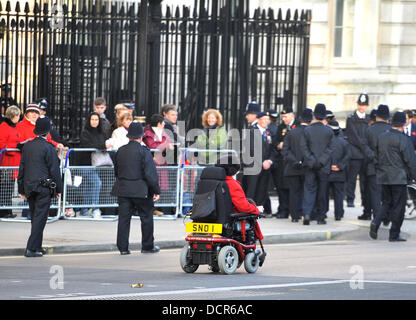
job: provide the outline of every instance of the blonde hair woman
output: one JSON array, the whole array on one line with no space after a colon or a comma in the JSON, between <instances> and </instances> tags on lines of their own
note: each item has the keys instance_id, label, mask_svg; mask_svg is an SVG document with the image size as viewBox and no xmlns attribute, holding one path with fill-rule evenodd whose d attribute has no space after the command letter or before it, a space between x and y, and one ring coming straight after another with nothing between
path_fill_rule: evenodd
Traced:
<instances>
[{"instance_id":1,"label":"blonde hair woman","mask_svg":"<svg viewBox=\"0 0 416 320\"><path fill-rule=\"evenodd\" d=\"M117 120L117 129L114 130L112 134L111 138L106 141L106 146L111 148L114 149L119 149L120 147L129 143L129 138L126 137L130 124L133 122L133 118L130 112L126 111L124 111Z\"/></svg>"},{"instance_id":2,"label":"blonde hair woman","mask_svg":"<svg viewBox=\"0 0 416 320\"><path fill-rule=\"evenodd\" d=\"M223 118L221 114L218 110L214 109L207 109L202 116L202 124L204 128L203 133L196 140L196 144L198 149L219 150L226 148L228 138L227 133L223 125ZM200 164L215 164L220 155L220 152L202 152L198 158Z\"/></svg>"}]
</instances>

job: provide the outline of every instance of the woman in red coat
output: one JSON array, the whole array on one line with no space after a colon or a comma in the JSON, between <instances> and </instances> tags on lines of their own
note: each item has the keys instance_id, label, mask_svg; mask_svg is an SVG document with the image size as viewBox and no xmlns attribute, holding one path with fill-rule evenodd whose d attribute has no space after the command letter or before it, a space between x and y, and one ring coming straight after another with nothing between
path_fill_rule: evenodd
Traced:
<instances>
[{"instance_id":1,"label":"woman in red coat","mask_svg":"<svg viewBox=\"0 0 416 320\"><path fill-rule=\"evenodd\" d=\"M230 154L229 156L225 156L220 158L217 162L216 166L224 168L226 172L226 182L230 192L231 198L233 205L234 213L248 213L256 215L260 215L260 210L256 205L253 200L247 199L245 194L239 181L235 180L233 177L240 171L241 167L238 158ZM256 220L255 229L255 233L258 239L261 240L264 238L261 231L260 226Z\"/></svg>"},{"instance_id":2,"label":"woman in red coat","mask_svg":"<svg viewBox=\"0 0 416 320\"><path fill-rule=\"evenodd\" d=\"M20 109L16 106L11 106L6 109L5 119L0 126L0 150L7 149L15 149L20 141L20 135L15 125L19 122L20 114ZM12 206L11 202L14 184L14 180L17 178L18 170L2 170L0 173L0 181L2 186L5 203L1 203L0 205ZM9 167L19 167L20 163L20 152L4 151L1 156L0 162L0 166ZM5 217L9 218L17 216L12 214L12 210L0 210L0 217Z\"/></svg>"}]
</instances>

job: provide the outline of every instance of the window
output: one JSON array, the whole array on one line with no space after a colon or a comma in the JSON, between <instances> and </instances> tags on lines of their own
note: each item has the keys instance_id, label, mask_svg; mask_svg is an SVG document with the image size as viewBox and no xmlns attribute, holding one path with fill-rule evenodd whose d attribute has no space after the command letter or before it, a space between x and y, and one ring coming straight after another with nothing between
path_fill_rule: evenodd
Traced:
<instances>
[{"instance_id":1,"label":"window","mask_svg":"<svg viewBox=\"0 0 416 320\"><path fill-rule=\"evenodd\" d=\"M334 44L334 57L351 58L353 57L354 31L354 20L355 0L336 0L335 17Z\"/></svg>"}]
</instances>

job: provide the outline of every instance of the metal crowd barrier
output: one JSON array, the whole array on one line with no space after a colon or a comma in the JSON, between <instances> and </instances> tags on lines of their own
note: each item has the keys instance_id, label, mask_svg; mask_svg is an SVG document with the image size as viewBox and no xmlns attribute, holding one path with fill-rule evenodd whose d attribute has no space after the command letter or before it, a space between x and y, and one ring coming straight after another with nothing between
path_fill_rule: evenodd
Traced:
<instances>
[{"instance_id":1,"label":"metal crowd barrier","mask_svg":"<svg viewBox=\"0 0 416 320\"><path fill-rule=\"evenodd\" d=\"M97 149L75 148L69 150L65 159L64 176L63 204L62 215L64 219L73 220L114 221L118 219L118 215L102 215L95 218L91 216L91 211L95 208L118 208L117 198L110 194L113 185L115 181L114 170L112 166L95 167L91 166L72 166L68 165L69 156L71 152L86 152L97 151ZM172 207L175 213L171 215L154 216L154 219L174 220L178 217L179 211L179 197L180 193L179 182L179 166L158 166L157 169L161 189L161 193L159 201L155 202L155 208L161 208ZM88 214L71 217L65 214L70 208L79 213L83 208L90 209ZM151 152L161 152L156 149L152 149ZM140 217L133 216L134 220Z\"/></svg>"},{"instance_id":2,"label":"metal crowd barrier","mask_svg":"<svg viewBox=\"0 0 416 320\"><path fill-rule=\"evenodd\" d=\"M228 154L232 153L238 156L238 154L235 150L229 149L216 150L210 149L183 148L179 149L184 153L180 163L181 167L181 180L180 178L181 183L179 199L180 199L179 207L179 211L185 213L193 206L193 200L196 189L203 169L209 165L192 164L193 162L191 159L191 164L187 164L186 165L188 154L192 154L201 152L214 153L218 153L219 157L223 154Z\"/></svg>"},{"instance_id":3,"label":"metal crowd barrier","mask_svg":"<svg viewBox=\"0 0 416 320\"><path fill-rule=\"evenodd\" d=\"M17 180L18 173L19 167L0 166L0 210L11 210L13 211L26 209L29 210L29 205L27 201L21 198L18 193ZM57 210L56 216L48 217L47 223L55 222L55 221L59 220L60 216L61 198L53 198L51 204L51 209ZM26 217L20 217L18 216L14 218L8 218L0 217L0 221L15 222L31 222L31 220ZM4 149L0 151L0 160L3 152L20 152L20 149Z\"/></svg>"},{"instance_id":4,"label":"metal crowd barrier","mask_svg":"<svg viewBox=\"0 0 416 320\"><path fill-rule=\"evenodd\" d=\"M48 222L54 222L61 218L67 220L115 221L119 219L117 214L102 214L95 218L91 215L91 211L96 208L113 208L115 211L118 207L117 198L110 195L115 179L113 166L96 167L92 166L69 166L69 155L73 152L84 152L99 151L96 149L74 148L69 149L65 157L61 155L61 168L63 176L63 192L60 198L52 200L51 209L56 209L58 214L54 217L49 217ZM172 208L175 213L170 215L154 216L154 219L162 219L173 220L185 213L183 208L188 209L193 206L193 197L202 171L207 165L189 164L185 163L188 155L200 152L233 153L237 154L235 150L220 150L180 148L179 160L178 166L163 166L157 167L161 192L159 201L155 203L155 208ZM27 201L20 198L17 191L17 175L18 167L0 167L1 186L0 191L0 209L9 209L14 210L29 209ZM15 218L0 218L0 221L31 222L26 218L17 217ZM89 209L89 213L85 215L71 216L67 214L71 209L78 213L83 209ZM20 151L16 149L5 149L0 151L0 155L6 151ZM161 152L153 148L152 152ZM140 217L133 216L133 220Z\"/></svg>"}]
</instances>

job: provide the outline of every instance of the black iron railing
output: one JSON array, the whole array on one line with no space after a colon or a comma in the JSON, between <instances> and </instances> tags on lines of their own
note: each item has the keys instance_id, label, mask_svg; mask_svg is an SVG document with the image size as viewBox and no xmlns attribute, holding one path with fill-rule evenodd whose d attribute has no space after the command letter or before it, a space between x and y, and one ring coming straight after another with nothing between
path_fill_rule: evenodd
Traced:
<instances>
[{"instance_id":1,"label":"black iron railing","mask_svg":"<svg viewBox=\"0 0 416 320\"><path fill-rule=\"evenodd\" d=\"M257 100L264 109L280 109L285 105L293 105L295 111L305 108L308 64L311 11L286 12L258 9L250 11L248 0L195 1L193 8L164 6L161 0L145 0L141 2L99 1L61 1L61 6L51 5L44 1L40 3L17 2L14 8L7 2L0 0L0 79L2 83L11 83L11 94L22 108L28 103L40 97L48 97L51 107L49 114L55 121L62 136L77 141L87 115L91 111L94 98L98 96L106 97L108 104L107 116L113 120L113 108L120 100L127 99L136 101L136 115L149 115L159 112L162 104L173 103L179 106L179 118L185 121L188 128L201 126L201 114L205 108L217 108L223 113L227 127L240 128L244 125L243 112L248 101Z\"/></svg>"}]
</instances>

